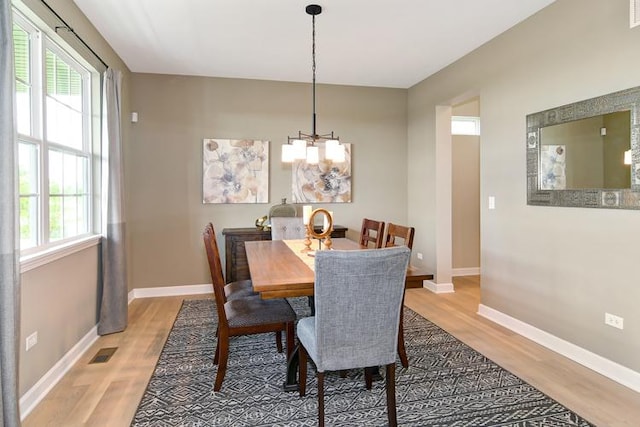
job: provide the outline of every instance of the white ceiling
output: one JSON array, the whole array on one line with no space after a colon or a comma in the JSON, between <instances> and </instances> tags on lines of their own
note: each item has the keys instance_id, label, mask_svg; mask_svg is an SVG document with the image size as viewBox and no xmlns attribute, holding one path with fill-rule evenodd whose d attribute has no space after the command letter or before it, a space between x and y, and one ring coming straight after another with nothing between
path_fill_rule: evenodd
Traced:
<instances>
[{"instance_id":1,"label":"white ceiling","mask_svg":"<svg viewBox=\"0 0 640 427\"><path fill-rule=\"evenodd\" d=\"M306 14L305 7L314 1L288 0L73 0L133 72L208 76L306 82L311 82L311 16ZM317 82L350 85L408 88L441 69L548 5L555 0L318 0L324 11L316 19L316 40Z\"/></svg>"}]
</instances>

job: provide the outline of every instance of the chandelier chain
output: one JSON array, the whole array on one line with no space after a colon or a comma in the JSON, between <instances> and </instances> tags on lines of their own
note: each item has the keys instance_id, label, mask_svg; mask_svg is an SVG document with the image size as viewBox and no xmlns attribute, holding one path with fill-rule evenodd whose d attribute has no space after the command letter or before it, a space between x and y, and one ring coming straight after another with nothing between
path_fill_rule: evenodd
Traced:
<instances>
[{"instance_id":1,"label":"chandelier chain","mask_svg":"<svg viewBox=\"0 0 640 427\"><path fill-rule=\"evenodd\" d=\"M312 73L313 77L312 86L313 110L312 136L314 141L315 141L317 137L316 128L316 58L315 27L315 15L312 15Z\"/></svg>"}]
</instances>

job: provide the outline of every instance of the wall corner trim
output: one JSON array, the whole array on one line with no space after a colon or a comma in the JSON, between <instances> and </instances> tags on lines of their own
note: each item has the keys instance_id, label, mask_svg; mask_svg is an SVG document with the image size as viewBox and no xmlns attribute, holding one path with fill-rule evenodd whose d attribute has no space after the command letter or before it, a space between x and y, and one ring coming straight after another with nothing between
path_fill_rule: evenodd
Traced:
<instances>
[{"instance_id":1,"label":"wall corner trim","mask_svg":"<svg viewBox=\"0 0 640 427\"><path fill-rule=\"evenodd\" d=\"M469 267L465 268L453 268L452 271L452 276L455 277L465 276L476 275L480 275L481 273L480 267Z\"/></svg>"},{"instance_id":2,"label":"wall corner trim","mask_svg":"<svg viewBox=\"0 0 640 427\"><path fill-rule=\"evenodd\" d=\"M423 283L423 287L437 294L444 293L454 293L455 291L453 283L437 283L426 279Z\"/></svg>"},{"instance_id":3,"label":"wall corner trim","mask_svg":"<svg viewBox=\"0 0 640 427\"><path fill-rule=\"evenodd\" d=\"M478 314L537 343L578 363L612 380L637 392L640 392L640 373L632 370L617 363L598 355L519 320L482 304L480 304L478 310Z\"/></svg>"},{"instance_id":4,"label":"wall corner trim","mask_svg":"<svg viewBox=\"0 0 640 427\"><path fill-rule=\"evenodd\" d=\"M197 285L167 286L164 287L136 288L129 292L129 303L135 299L141 298L162 297L171 296L192 295L213 293L213 288L212 284L201 284Z\"/></svg>"}]
</instances>

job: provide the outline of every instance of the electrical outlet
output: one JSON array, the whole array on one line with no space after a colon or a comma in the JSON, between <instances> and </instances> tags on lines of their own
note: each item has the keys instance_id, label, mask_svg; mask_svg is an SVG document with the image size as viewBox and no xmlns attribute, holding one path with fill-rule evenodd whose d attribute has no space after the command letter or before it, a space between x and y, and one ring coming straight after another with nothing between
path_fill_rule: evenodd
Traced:
<instances>
[{"instance_id":1,"label":"electrical outlet","mask_svg":"<svg viewBox=\"0 0 640 427\"><path fill-rule=\"evenodd\" d=\"M609 313L605 313L605 324L619 329L624 329L624 320L623 318Z\"/></svg>"},{"instance_id":2,"label":"electrical outlet","mask_svg":"<svg viewBox=\"0 0 640 427\"><path fill-rule=\"evenodd\" d=\"M423 258L423 254L419 252L417 254L417 258L420 260L424 259Z\"/></svg>"},{"instance_id":3,"label":"electrical outlet","mask_svg":"<svg viewBox=\"0 0 640 427\"><path fill-rule=\"evenodd\" d=\"M30 350L31 348L37 344L38 340L38 335L37 331L33 333L26 338L26 351Z\"/></svg>"}]
</instances>

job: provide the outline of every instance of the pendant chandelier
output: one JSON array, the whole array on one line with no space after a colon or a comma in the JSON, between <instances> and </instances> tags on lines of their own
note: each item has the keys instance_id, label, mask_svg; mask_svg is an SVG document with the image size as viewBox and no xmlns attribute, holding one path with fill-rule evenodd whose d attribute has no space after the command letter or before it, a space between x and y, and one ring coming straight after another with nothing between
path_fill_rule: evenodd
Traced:
<instances>
[{"instance_id":1,"label":"pendant chandelier","mask_svg":"<svg viewBox=\"0 0 640 427\"><path fill-rule=\"evenodd\" d=\"M297 136L291 137L289 135L287 143L282 145L282 162L292 162L296 160L303 160L310 164L317 164L319 161L319 150L318 143L324 143L325 151L325 158L334 162L345 162L345 147L339 143L339 139L333 132L326 134L317 134L316 129L316 69L315 46L315 16L322 12L322 7L318 5L313 4L306 6L306 13L312 16L312 70L313 74L312 87L313 110L312 121L312 130L311 134L305 134L299 131Z\"/></svg>"}]
</instances>

